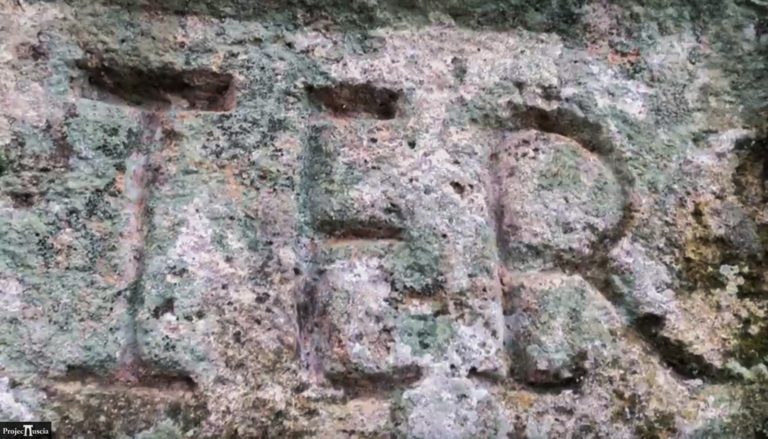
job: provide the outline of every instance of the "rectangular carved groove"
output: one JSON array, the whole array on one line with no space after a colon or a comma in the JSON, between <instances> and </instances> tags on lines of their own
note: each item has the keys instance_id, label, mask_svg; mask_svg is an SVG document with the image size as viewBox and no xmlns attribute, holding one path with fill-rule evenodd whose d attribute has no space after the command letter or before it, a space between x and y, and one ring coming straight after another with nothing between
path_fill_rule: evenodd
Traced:
<instances>
[{"instance_id":1,"label":"rectangular carved groove","mask_svg":"<svg viewBox=\"0 0 768 439\"><path fill-rule=\"evenodd\" d=\"M353 373L343 374L329 374L327 377L330 383L334 386L344 389L346 396L352 398L360 398L368 396L386 395L387 393L407 388L412 386L422 379L422 370L417 366L412 365L399 368L390 373L364 374L358 375Z\"/></svg>"},{"instance_id":2,"label":"rectangular carved groove","mask_svg":"<svg viewBox=\"0 0 768 439\"><path fill-rule=\"evenodd\" d=\"M307 94L312 102L330 111L336 116L347 117L371 117L383 120L394 119L399 113L399 102L402 97L402 93L391 89L378 87L368 83L362 84L349 84L343 83L335 86L325 86L317 87L310 85L306 87Z\"/></svg>"},{"instance_id":3,"label":"rectangular carved groove","mask_svg":"<svg viewBox=\"0 0 768 439\"><path fill-rule=\"evenodd\" d=\"M98 372L85 367L77 366L69 366L64 376L54 381L65 386L68 384L91 385L106 390L113 388L126 389L130 388L145 389L154 389L167 392L193 392L197 391L197 385L193 378L186 373L167 371L163 371L141 368L128 379L121 371L106 373Z\"/></svg>"},{"instance_id":4,"label":"rectangular carved groove","mask_svg":"<svg viewBox=\"0 0 768 439\"><path fill-rule=\"evenodd\" d=\"M403 230L398 227L386 224L379 224L375 223L367 224L341 224L321 223L318 229L332 238L343 240L402 240Z\"/></svg>"},{"instance_id":5,"label":"rectangular carved groove","mask_svg":"<svg viewBox=\"0 0 768 439\"><path fill-rule=\"evenodd\" d=\"M235 89L232 75L203 69L183 70L164 69L146 70L130 66L118 66L91 60L83 60L76 64L85 73L85 77L73 83L73 88L76 94L83 98L116 104L129 105L153 111L183 110L223 112L232 110L235 105Z\"/></svg>"}]
</instances>

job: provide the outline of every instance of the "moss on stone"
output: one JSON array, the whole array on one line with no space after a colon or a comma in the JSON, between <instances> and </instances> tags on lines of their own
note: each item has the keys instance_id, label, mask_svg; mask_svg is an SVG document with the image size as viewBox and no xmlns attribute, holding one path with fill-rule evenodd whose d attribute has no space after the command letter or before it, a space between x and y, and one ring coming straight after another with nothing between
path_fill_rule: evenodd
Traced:
<instances>
[{"instance_id":1,"label":"moss on stone","mask_svg":"<svg viewBox=\"0 0 768 439\"><path fill-rule=\"evenodd\" d=\"M141 432L134 437L134 439L182 439L184 436L184 432L172 422L167 420L161 422L149 429Z\"/></svg>"},{"instance_id":2,"label":"moss on stone","mask_svg":"<svg viewBox=\"0 0 768 439\"><path fill-rule=\"evenodd\" d=\"M740 333L733 351L733 355L743 366L750 367L762 363L768 363L768 325L763 323L758 326L758 331L750 332L750 325L745 325Z\"/></svg>"},{"instance_id":3,"label":"moss on stone","mask_svg":"<svg viewBox=\"0 0 768 439\"><path fill-rule=\"evenodd\" d=\"M538 189L542 191L566 190L578 193L585 189L583 181L581 177L582 171L581 165L585 158L575 149L566 147L558 150L552 157L546 168L541 171L538 184Z\"/></svg>"},{"instance_id":4,"label":"moss on stone","mask_svg":"<svg viewBox=\"0 0 768 439\"><path fill-rule=\"evenodd\" d=\"M6 154L2 151L0 151L0 178L10 170L10 164L9 160L6 156Z\"/></svg>"},{"instance_id":5,"label":"moss on stone","mask_svg":"<svg viewBox=\"0 0 768 439\"><path fill-rule=\"evenodd\" d=\"M691 215L693 220L685 231L686 236L681 249L680 262L683 290L689 292L702 291L706 292L725 287L727 280L720 271L722 266L738 267L739 273L744 281L739 287L739 296L744 297L765 297L768 291L764 276L768 269L768 261L763 257L761 249L767 248L766 227L756 227L747 215L735 226L731 228L730 234L722 236L716 234L708 225L711 221L707 219L708 207L700 203L695 205ZM753 230L752 235L741 236L736 234L746 230ZM730 209L740 209L737 205Z\"/></svg>"},{"instance_id":6,"label":"moss on stone","mask_svg":"<svg viewBox=\"0 0 768 439\"><path fill-rule=\"evenodd\" d=\"M678 433L676 426L676 420L675 415L669 412L662 412L644 418L637 426L635 431L639 439L663 439L675 437L675 434Z\"/></svg>"},{"instance_id":7,"label":"moss on stone","mask_svg":"<svg viewBox=\"0 0 768 439\"><path fill-rule=\"evenodd\" d=\"M768 383L765 377L761 377L736 389L734 394L736 406L729 416L710 423L694 433L691 437L698 439L718 439L722 438L733 439L751 438L758 439L768 439Z\"/></svg>"}]
</instances>

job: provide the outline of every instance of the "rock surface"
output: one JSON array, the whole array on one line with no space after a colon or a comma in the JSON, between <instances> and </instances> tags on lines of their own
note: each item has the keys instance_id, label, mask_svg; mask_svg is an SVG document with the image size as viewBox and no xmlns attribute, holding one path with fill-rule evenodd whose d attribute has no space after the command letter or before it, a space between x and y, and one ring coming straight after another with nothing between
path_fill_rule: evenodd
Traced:
<instances>
[{"instance_id":1,"label":"rock surface","mask_svg":"<svg viewBox=\"0 0 768 439\"><path fill-rule=\"evenodd\" d=\"M492 0L268 0L11 0L0 3L0 335L0 420L46 420L66 438L246 438L279 437L370 438L759 438L768 436L768 6L764 1Z\"/></svg>"},{"instance_id":2,"label":"rock surface","mask_svg":"<svg viewBox=\"0 0 768 439\"><path fill-rule=\"evenodd\" d=\"M508 288L510 314L506 318L505 337L511 361L517 363L513 368L518 369L523 381L537 385L558 384L577 381L603 357L609 357L614 351L614 334L620 327L620 320L610 305L589 283L579 276L568 276L557 273L537 273L522 276L512 281Z\"/></svg>"}]
</instances>

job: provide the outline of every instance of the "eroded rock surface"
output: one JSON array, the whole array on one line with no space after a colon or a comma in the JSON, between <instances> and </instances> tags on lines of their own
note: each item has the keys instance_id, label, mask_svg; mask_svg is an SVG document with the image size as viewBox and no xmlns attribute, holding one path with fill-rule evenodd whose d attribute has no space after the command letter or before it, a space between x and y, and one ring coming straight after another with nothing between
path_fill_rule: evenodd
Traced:
<instances>
[{"instance_id":1,"label":"eroded rock surface","mask_svg":"<svg viewBox=\"0 0 768 439\"><path fill-rule=\"evenodd\" d=\"M603 357L609 357L615 351L612 333L618 329L620 321L604 298L582 278L554 273L522 275L517 279L511 279L508 288L510 314L506 318L506 329L507 345L510 351L510 360L526 382L538 384L561 384L579 380L586 370Z\"/></svg>"},{"instance_id":2,"label":"eroded rock surface","mask_svg":"<svg viewBox=\"0 0 768 439\"><path fill-rule=\"evenodd\" d=\"M644 2L616 1L273 1L13 0L0 3L0 361L0 420L50 420L62 438L248 438L271 437L378 438L758 438L768 435L768 320L768 212L766 193L768 129L768 7L758 0Z\"/></svg>"}]
</instances>

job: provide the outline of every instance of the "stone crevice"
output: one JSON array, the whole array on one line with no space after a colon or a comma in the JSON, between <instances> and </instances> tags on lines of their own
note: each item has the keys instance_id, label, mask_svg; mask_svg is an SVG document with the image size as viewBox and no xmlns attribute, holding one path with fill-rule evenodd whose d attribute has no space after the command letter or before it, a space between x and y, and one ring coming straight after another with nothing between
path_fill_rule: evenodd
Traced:
<instances>
[{"instance_id":1,"label":"stone crevice","mask_svg":"<svg viewBox=\"0 0 768 439\"><path fill-rule=\"evenodd\" d=\"M176 110L185 111L228 112L235 108L235 84L232 74L203 69L179 70L167 68L148 69L106 61L102 57L94 56L75 63L83 74L72 83L75 94L83 98L101 101L111 104L131 106L150 111L165 111Z\"/></svg>"}]
</instances>

